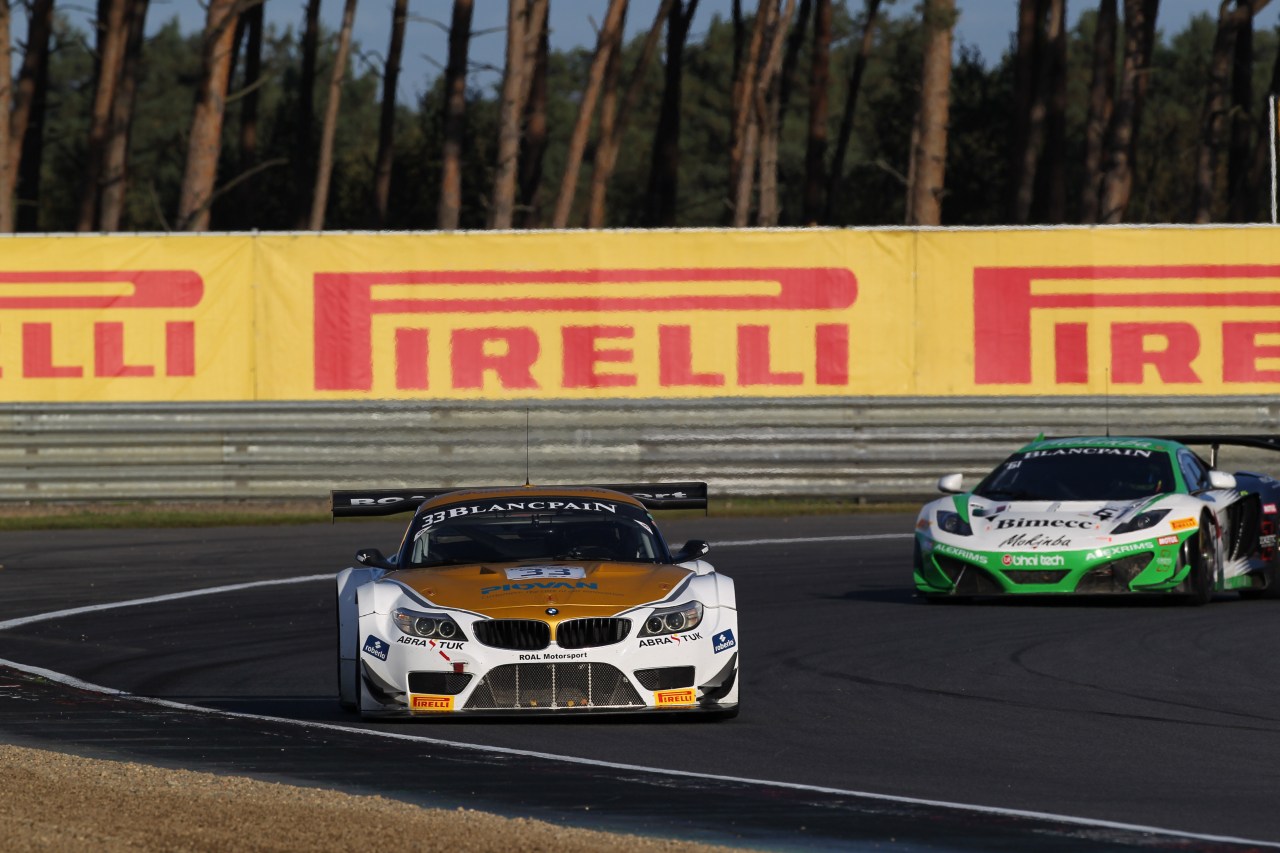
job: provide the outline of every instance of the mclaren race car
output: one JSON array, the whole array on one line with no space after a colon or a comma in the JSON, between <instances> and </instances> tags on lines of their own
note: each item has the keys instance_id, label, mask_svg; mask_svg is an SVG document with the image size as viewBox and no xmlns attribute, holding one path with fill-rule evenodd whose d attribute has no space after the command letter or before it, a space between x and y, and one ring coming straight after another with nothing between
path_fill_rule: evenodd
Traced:
<instances>
[{"instance_id":1,"label":"mclaren race car","mask_svg":"<svg viewBox=\"0 0 1280 853\"><path fill-rule=\"evenodd\" d=\"M649 509L707 508L706 483L356 491L332 492L335 517L414 513L398 550L389 557L371 547L357 552L358 564L337 574L338 672L340 704L367 717L513 713L700 712L733 717L738 709L739 632L734 583L702 559L710 546L694 539L672 552L657 529Z\"/></svg>"},{"instance_id":2,"label":"mclaren race car","mask_svg":"<svg viewBox=\"0 0 1280 853\"><path fill-rule=\"evenodd\" d=\"M1219 591L1234 590L1244 597L1280 595L1280 571L1276 551L1277 508L1280 503L1280 483L1263 474L1216 470L1219 445L1237 445L1280 451L1280 439L1267 436L1191 436L1179 438L1108 437L1037 439L1007 458L969 492L963 491L960 474L945 475L937 485L948 496L926 505L919 514L915 534L914 579L917 592L930 600L996 595L1121 594L1174 594L1195 605L1207 602ZM1209 463L1187 446L1211 445Z\"/></svg>"}]
</instances>

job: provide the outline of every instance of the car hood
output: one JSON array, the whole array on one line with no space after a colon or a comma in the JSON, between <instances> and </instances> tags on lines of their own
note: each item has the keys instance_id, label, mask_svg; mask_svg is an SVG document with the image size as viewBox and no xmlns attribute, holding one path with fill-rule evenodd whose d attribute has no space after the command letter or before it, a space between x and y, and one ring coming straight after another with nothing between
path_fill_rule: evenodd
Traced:
<instances>
[{"instance_id":1,"label":"car hood","mask_svg":"<svg viewBox=\"0 0 1280 853\"><path fill-rule=\"evenodd\" d=\"M544 618L549 607L557 608L562 619L580 616L608 616L645 603L660 601L672 595L694 572L676 565L575 561L539 563L503 563L399 570L388 577L411 588L435 605L471 611L495 618Z\"/></svg>"},{"instance_id":2,"label":"car hood","mask_svg":"<svg viewBox=\"0 0 1280 853\"><path fill-rule=\"evenodd\" d=\"M1128 501L990 501L974 497L970 502L969 511L975 546L1008 550L1070 549L1098 547L1137 536L1151 536L1150 529L1133 534L1113 534L1114 529L1152 503L1151 497Z\"/></svg>"}]
</instances>

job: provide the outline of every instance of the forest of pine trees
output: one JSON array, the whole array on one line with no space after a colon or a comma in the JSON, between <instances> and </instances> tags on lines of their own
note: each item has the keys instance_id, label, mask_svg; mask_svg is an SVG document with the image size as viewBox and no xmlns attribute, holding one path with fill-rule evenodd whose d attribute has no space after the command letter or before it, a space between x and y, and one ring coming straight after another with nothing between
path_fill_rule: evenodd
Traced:
<instances>
[{"instance_id":1,"label":"forest of pine trees","mask_svg":"<svg viewBox=\"0 0 1280 853\"><path fill-rule=\"evenodd\" d=\"M416 104L395 101L410 0L382 3L392 19L389 45L354 45L351 30L358 0L323 0L343 12L338 32L321 26L321 0L293 1L299 20L284 28L264 25L263 6L287 0L207 0L204 31L183 35L176 20L149 28L150 0L98 0L90 33L73 28L59 0L0 1L0 163L0 232L57 232L620 227L963 225L1267 221L1270 208L1268 97L1280 90L1280 33L1254 29L1255 17L1271 0L1221 0L1216 17L1201 14L1179 33L1162 29L1159 0L1072 0L1086 9L1069 29L1066 0L1008 2L1012 38L1005 56L986 62L970 48L953 49L956 0L735 0L727 17L707 13L696 0L662 0L632 39L623 39L629 0L594 2L597 42L568 52L548 49L549 4L582 0L509 0L501 82L480 86L471 56L473 0L452 0L447 55L432 59L442 71Z\"/></svg>"}]
</instances>

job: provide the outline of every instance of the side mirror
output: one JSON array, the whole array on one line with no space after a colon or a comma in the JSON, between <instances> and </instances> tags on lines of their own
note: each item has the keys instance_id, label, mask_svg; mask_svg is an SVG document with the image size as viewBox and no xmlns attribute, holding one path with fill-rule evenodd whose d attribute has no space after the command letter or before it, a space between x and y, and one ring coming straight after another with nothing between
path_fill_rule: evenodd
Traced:
<instances>
[{"instance_id":1,"label":"side mirror","mask_svg":"<svg viewBox=\"0 0 1280 853\"><path fill-rule=\"evenodd\" d=\"M681 563L699 559L710 551L710 546L706 541L695 539L690 539L673 556L674 562Z\"/></svg>"},{"instance_id":2,"label":"side mirror","mask_svg":"<svg viewBox=\"0 0 1280 853\"><path fill-rule=\"evenodd\" d=\"M377 548L363 548L356 552L355 559L362 565L374 568L393 570L397 567Z\"/></svg>"},{"instance_id":3,"label":"side mirror","mask_svg":"<svg viewBox=\"0 0 1280 853\"><path fill-rule=\"evenodd\" d=\"M1227 472L1214 469L1209 471L1208 477L1211 488L1216 489L1230 490L1237 488L1237 481L1234 475Z\"/></svg>"},{"instance_id":4,"label":"side mirror","mask_svg":"<svg viewBox=\"0 0 1280 853\"><path fill-rule=\"evenodd\" d=\"M937 487L939 491L945 494L960 494L964 492L963 483L963 475L960 473L955 473L942 476L937 483Z\"/></svg>"}]
</instances>

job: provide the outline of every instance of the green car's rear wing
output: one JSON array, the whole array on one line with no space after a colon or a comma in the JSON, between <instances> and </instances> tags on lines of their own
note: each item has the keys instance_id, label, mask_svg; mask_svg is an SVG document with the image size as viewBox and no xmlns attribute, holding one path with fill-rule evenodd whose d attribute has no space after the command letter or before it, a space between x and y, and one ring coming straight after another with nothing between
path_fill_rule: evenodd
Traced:
<instances>
[{"instance_id":1,"label":"green car's rear wing","mask_svg":"<svg viewBox=\"0 0 1280 853\"><path fill-rule=\"evenodd\" d=\"M1209 463L1211 467L1217 467L1218 448L1223 445L1247 447L1275 451L1280 451L1280 436L1259 434L1249 435L1205 434L1194 434L1178 436L1162 436L1161 438L1187 445L1207 445L1211 447L1211 451Z\"/></svg>"},{"instance_id":2,"label":"green car's rear wing","mask_svg":"<svg viewBox=\"0 0 1280 853\"><path fill-rule=\"evenodd\" d=\"M331 494L331 511L334 517L362 517L383 516L415 511L425 501L453 492L472 491L479 487L450 487L444 488L409 489L333 490ZM538 487L544 489L571 491L586 488L595 488L616 491L637 499L649 510L697 509L706 510L708 505L707 486L706 482L658 483L578 485ZM513 485L512 490L521 488Z\"/></svg>"}]
</instances>

